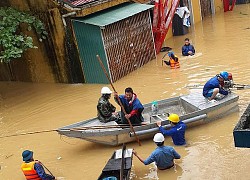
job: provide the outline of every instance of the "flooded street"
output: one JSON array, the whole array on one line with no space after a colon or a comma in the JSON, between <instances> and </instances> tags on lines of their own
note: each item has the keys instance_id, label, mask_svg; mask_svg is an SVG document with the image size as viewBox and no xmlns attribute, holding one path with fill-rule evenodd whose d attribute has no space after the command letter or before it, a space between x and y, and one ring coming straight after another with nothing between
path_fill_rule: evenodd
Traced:
<instances>
[{"instance_id":1,"label":"flooded street","mask_svg":"<svg viewBox=\"0 0 250 180\"><path fill-rule=\"evenodd\" d=\"M166 45L172 47L177 56L181 57L181 50L185 37L189 37L196 48L196 52L203 55L190 59L181 58L180 62L181 68L176 70L162 65L161 59L164 53L159 54L157 59L150 62L144 66L113 84L120 95L126 87L131 86L143 104L158 100L186 94L194 90L187 89L186 85L202 84L221 71L227 71L232 73L235 83L242 84L250 84L250 9L249 5L237 5L233 12L221 13L211 18L206 18L203 22L196 25L189 34L168 39ZM26 132L56 129L63 126L96 116L96 106L103 84L38 84L15 82L0 82L0 136ZM177 168L164 171L156 171L153 165L145 166L135 157L133 161L132 180L144 179L159 180L172 179L238 179L245 180L249 179L250 155L249 149L239 148L234 148L233 129L250 101L250 89L233 91L239 95L239 111L230 115L207 124L187 129L186 134L188 145L184 147L174 147L182 156L181 160L176 160ZM0 180L20 180L24 179L20 166L22 162L21 154L24 149L34 150L34 158L40 160L60 180L92 180L97 179L114 150L120 148L101 145L81 140L59 136L56 132L13 137L0 139ZM137 142L127 144L127 148L135 148L141 157L146 158L155 148L154 142L150 139L142 141L142 146L138 146ZM170 138L166 138L165 145L173 145ZM112 98L111 102L118 108Z\"/></svg>"}]
</instances>

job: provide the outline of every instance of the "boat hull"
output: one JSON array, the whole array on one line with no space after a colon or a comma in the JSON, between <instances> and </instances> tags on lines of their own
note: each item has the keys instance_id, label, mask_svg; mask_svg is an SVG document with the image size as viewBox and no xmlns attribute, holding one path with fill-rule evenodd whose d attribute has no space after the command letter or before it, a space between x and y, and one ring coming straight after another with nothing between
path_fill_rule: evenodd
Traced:
<instances>
[{"instance_id":1,"label":"boat hull","mask_svg":"<svg viewBox=\"0 0 250 180\"><path fill-rule=\"evenodd\" d=\"M156 124L157 121L162 120L163 126L167 128L170 127L169 121L167 119L167 113L175 113L179 115L181 120L186 123L188 127L194 126L202 124L218 119L223 116L227 115L238 110L238 106L237 102L239 97L236 94L232 93L219 100L215 102L209 102L199 93L194 93L187 95L158 101L159 110L157 115L152 114L151 109L151 103L144 105L144 111L143 116L147 125L137 126L133 127L136 133L140 140L145 139L152 138L155 133L159 131L159 130ZM88 120L77 123L63 127L58 129L58 133L65 136L83 139L91 142L115 146L125 143L136 141L136 139L130 129L131 128L113 128L101 129L77 130L71 130L77 127L90 127L97 124L103 126L118 125L114 122L104 123L100 123L98 119L95 118Z\"/></svg>"}]
</instances>

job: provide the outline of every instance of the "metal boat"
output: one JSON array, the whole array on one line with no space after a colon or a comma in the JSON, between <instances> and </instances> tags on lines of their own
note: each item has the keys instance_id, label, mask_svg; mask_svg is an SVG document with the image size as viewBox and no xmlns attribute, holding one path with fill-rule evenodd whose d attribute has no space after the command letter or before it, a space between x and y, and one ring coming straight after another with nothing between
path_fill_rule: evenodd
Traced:
<instances>
[{"instance_id":1,"label":"metal boat","mask_svg":"<svg viewBox=\"0 0 250 180\"><path fill-rule=\"evenodd\" d=\"M239 97L236 93L231 93L224 97L220 97L215 101L209 101L202 96L202 92L198 91L199 92L193 92L187 95L183 95L176 97L162 100L158 101L158 110L157 114L152 113L151 107L152 103L145 104L143 113L144 121L143 125L139 126L134 126L135 133L139 138L140 140L150 138L152 138L155 133L159 131L156 122L160 120L162 121L162 125L166 128L170 128L170 124L167 118L167 114L175 113L179 115L181 120L186 123L188 127L212 121L238 110L238 102ZM125 143L136 141L136 139L128 126L121 126L114 121L106 123L102 123L96 118L91 118L93 119L85 120L72 124L62 127L57 130L59 134L69 137L78 138L89 141L97 143L105 144L115 146Z\"/></svg>"}]
</instances>

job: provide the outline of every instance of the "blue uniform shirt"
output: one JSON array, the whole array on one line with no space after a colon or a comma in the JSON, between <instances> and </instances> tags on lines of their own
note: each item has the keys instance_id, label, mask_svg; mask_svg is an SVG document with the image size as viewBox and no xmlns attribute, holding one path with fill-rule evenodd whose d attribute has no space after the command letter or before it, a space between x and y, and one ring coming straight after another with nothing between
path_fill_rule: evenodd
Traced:
<instances>
[{"instance_id":1,"label":"blue uniform shirt","mask_svg":"<svg viewBox=\"0 0 250 180\"><path fill-rule=\"evenodd\" d=\"M180 121L179 123L174 126L169 130L164 129L161 125L159 128L159 129L163 135L171 136L174 144L177 145L184 145L186 144L185 137L186 124Z\"/></svg>"},{"instance_id":2,"label":"blue uniform shirt","mask_svg":"<svg viewBox=\"0 0 250 180\"><path fill-rule=\"evenodd\" d=\"M210 90L213 90L215 88L219 88L219 93L224 95L228 95L228 91L225 90L221 88L220 83L217 76L216 76L212 78L204 85L203 90L203 96L206 97L207 97L208 94Z\"/></svg>"},{"instance_id":3,"label":"blue uniform shirt","mask_svg":"<svg viewBox=\"0 0 250 180\"><path fill-rule=\"evenodd\" d=\"M45 173L44 169L41 164L37 163L35 163L34 168L38 174L41 179L44 180L54 180L55 178L54 177L50 175Z\"/></svg>"},{"instance_id":4,"label":"blue uniform shirt","mask_svg":"<svg viewBox=\"0 0 250 180\"><path fill-rule=\"evenodd\" d=\"M175 150L173 147L169 146L159 146L161 147L157 147L152 153L144 162L145 165L147 165L153 162L155 162L158 168L160 169L164 169L169 167L173 165L173 160L176 159L180 159L181 157Z\"/></svg>"},{"instance_id":5,"label":"blue uniform shirt","mask_svg":"<svg viewBox=\"0 0 250 180\"><path fill-rule=\"evenodd\" d=\"M190 45L184 45L182 48L182 54L183 56L187 56L190 54L187 52L192 51L192 55L195 54L195 50L193 45L189 44Z\"/></svg>"}]
</instances>

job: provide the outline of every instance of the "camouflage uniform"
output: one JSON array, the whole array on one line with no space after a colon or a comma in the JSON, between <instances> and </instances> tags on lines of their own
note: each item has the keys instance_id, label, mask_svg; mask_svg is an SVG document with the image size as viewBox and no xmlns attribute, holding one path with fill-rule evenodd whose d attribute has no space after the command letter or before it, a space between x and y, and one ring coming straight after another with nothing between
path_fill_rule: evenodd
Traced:
<instances>
[{"instance_id":1,"label":"camouflage uniform","mask_svg":"<svg viewBox=\"0 0 250 180\"><path fill-rule=\"evenodd\" d=\"M105 122L113 121L117 120L117 117L111 113L115 112L116 108L110 103L108 99L107 99L103 96L99 98L97 108L97 113L98 119L102 122L107 123Z\"/></svg>"}]
</instances>

